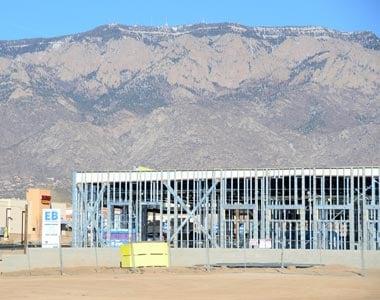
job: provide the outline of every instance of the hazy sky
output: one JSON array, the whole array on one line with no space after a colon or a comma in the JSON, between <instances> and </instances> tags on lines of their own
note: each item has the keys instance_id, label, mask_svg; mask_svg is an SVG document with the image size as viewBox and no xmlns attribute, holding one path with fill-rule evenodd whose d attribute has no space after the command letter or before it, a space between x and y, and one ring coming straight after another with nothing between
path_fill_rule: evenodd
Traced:
<instances>
[{"instance_id":1,"label":"hazy sky","mask_svg":"<svg viewBox=\"0 0 380 300\"><path fill-rule=\"evenodd\" d=\"M318 25L344 31L353 31L370 30L380 36L380 0L332 0L328 1L298 0L291 1L269 0L256 1L240 0L227 1L221 0L164 1L92 0L0 0L0 39L13 39L54 36L85 31L106 23L138 24L151 25L162 25L166 22L170 25L219 22L237 22L245 25L270 26L293 25Z\"/></svg>"}]
</instances>

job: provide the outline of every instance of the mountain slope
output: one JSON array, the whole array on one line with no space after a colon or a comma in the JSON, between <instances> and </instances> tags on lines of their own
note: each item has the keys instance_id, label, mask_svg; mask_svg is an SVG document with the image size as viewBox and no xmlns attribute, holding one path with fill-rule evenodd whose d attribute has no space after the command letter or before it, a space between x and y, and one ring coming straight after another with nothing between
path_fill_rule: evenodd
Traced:
<instances>
[{"instance_id":1,"label":"mountain slope","mask_svg":"<svg viewBox=\"0 0 380 300\"><path fill-rule=\"evenodd\" d=\"M56 189L69 190L71 171L86 169L128 169L140 164L158 168L217 168L236 167L380 165L380 39L370 32L345 33L318 27L248 27L237 24L199 24L166 28L114 25L102 26L88 32L56 38L13 41L0 41L0 196L20 195L28 185L49 185Z\"/></svg>"}]
</instances>

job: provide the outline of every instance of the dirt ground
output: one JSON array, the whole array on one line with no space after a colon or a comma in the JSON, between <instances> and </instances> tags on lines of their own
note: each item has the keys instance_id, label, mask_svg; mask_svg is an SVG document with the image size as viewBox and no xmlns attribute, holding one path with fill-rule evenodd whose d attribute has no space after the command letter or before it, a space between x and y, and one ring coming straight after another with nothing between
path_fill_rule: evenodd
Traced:
<instances>
[{"instance_id":1,"label":"dirt ground","mask_svg":"<svg viewBox=\"0 0 380 300\"><path fill-rule=\"evenodd\" d=\"M188 299L331 299L380 299L380 270L367 271L364 277L356 270L337 267L317 267L305 269L237 269L215 268L208 272L202 268L141 269L134 271L122 269L102 269L78 268L65 270L62 277L57 270L52 269L44 270L34 270L31 275L22 273L4 274L0 275L0 299L63 299L67 300L88 299L175 299L183 300Z\"/></svg>"}]
</instances>

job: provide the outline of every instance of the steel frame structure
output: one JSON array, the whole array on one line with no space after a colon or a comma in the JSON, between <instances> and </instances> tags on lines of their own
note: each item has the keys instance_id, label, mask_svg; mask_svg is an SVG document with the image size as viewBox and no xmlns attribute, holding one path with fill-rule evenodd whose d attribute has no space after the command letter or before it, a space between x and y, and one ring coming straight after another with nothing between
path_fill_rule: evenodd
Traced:
<instances>
[{"instance_id":1,"label":"steel frame structure","mask_svg":"<svg viewBox=\"0 0 380 300\"><path fill-rule=\"evenodd\" d=\"M73 174L73 247L114 246L118 243L151 240L167 241L172 247L195 248L211 247L216 248L273 248L350 250L357 249L380 250L380 167L349 167L347 168L311 168L231 170L166 171L86 172L77 172ZM114 235L118 231L119 237Z\"/></svg>"}]
</instances>

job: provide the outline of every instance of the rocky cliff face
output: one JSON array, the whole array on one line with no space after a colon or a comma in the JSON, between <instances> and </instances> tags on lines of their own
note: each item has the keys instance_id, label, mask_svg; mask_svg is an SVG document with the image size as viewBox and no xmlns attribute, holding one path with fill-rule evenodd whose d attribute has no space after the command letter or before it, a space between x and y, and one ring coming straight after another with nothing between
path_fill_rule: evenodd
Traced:
<instances>
[{"instance_id":1,"label":"rocky cliff face","mask_svg":"<svg viewBox=\"0 0 380 300\"><path fill-rule=\"evenodd\" d=\"M0 196L12 196L24 193L24 188L30 185L46 185L65 190L69 189L72 170L128 169L141 164L156 168L217 168L305 166L380 165L380 38L369 32L345 33L317 27L247 27L236 24L198 24L198 25L161 28L114 25L102 26L88 32L56 38L12 41L0 41Z\"/></svg>"}]
</instances>

